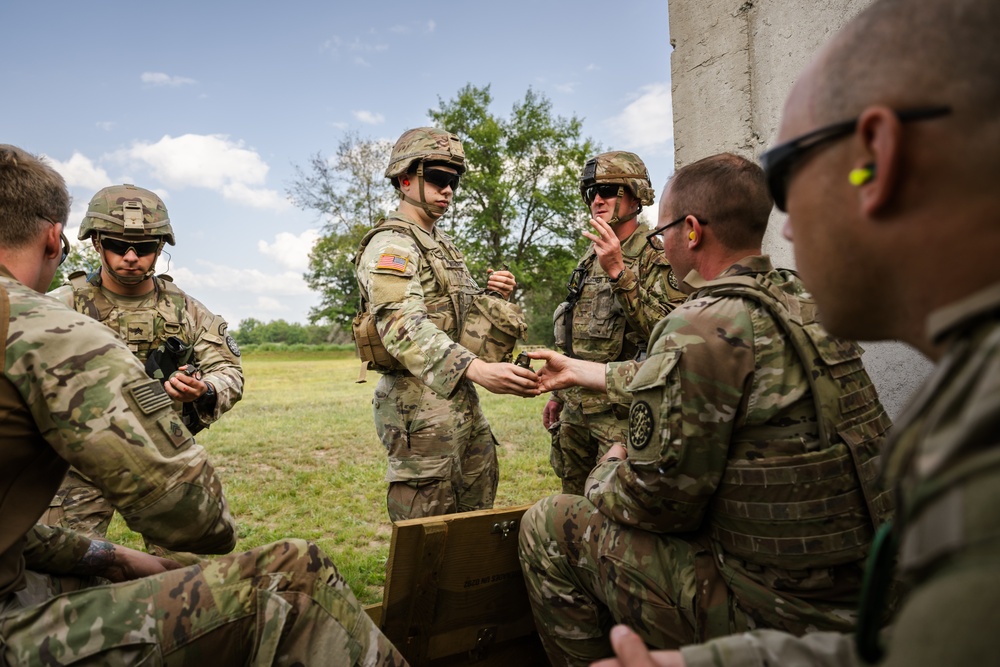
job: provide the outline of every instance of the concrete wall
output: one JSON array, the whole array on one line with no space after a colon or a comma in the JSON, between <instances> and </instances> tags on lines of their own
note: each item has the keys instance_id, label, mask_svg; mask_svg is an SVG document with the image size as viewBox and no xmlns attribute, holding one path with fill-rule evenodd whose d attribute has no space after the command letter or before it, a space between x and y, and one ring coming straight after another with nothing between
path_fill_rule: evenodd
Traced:
<instances>
[{"instance_id":1,"label":"concrete wall","mask_svg":"<svg viewBox=\"0 0 1000 667\"><path fill-rule=\"evenodd\" d=\"M775 140L784 100L799 71L807 64L816 50L868 4L871 0L669 0L669 29L673 51L671 59L675 153L676 167L719 152L730 151L753 159ZM897 343L866 343L865 362L889 414L895 417L910 395L930 369L930 362L912 350ZM780 266L795 266L791 245L781 237L784 215L774 211L765 241L765 249Z\"/></svg>"}]
</instances>

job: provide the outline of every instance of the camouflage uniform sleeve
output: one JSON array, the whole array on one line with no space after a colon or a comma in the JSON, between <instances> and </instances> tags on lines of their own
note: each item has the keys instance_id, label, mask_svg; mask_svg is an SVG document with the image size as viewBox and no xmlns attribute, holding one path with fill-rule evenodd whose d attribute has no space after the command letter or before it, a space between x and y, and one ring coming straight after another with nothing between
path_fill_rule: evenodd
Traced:
<instances>
[{"instance_id":1,"label":"camouflage uniform sleeve","mask_svg":"<svg viewBox=\"0 0 1000 667\"><path fill-rule=\"evenodd\" d=\"M11 289L11 332L22 332L9 338L6 356L7 378L16 386L30 410L42 436L60 456L94 482L133 530L168 548L206 553L228 553L235 544L235 527L218 478L203 448L195 443L159 382L147 377L142 365L108 327L23 287Z\"/></svg>"},{"instance_id":2,"label":"camouflage uniform sleeve","mask_svg":"<svg viewBox=\"0 0 1000 667\"><path fill-rule=\"evenodd\" d=\"M36 524L25 536L25 549L23 554L27 568L34 571L55 574L72 574L80 560L86 553L91 543L90 539L73 531L61 527Z\"/></svg>"},{"instance_id":3,"label":"camouflage uniform sleeve","mask_svg":"<svg viewBox=\"0 0 1000 667\"><path fill-rule=\"evenodd\" d=\"M606 392L610 402L629 406L632 400L632 395L628 388L634 378L636 373L641 366L641 362L629 360L622 362L610 362L605 365Z\"/></svg>"},{"instance_id":4,"label":"camouflage uniform sleeve","mask_svg":"<svg viewBox=\"0 0 1000 667\"><path fill-rule=\"evenodd\" d=\"M423 258L414 241L407 235L390 230L374 236L359 261L358 270L359 281L368 296L370 307L376 318L376 326L386 350L426 385L441 396L449 397L476 356L455 342L429 319L420 274Z\"/></svg>"},{"instance_id":5,"label":"camouflage uniform sleeve","mask_svg":"<svg viewBox=\"0 0 1000 667\"><path fill-rule=\"evenodd\" d=\"M600 511L619 523L659 533L688 532L698 528L726 465L731 437L746 388L752 380L756 362L752 319L742 299L702 299L682 305L657 329L649 358L640 365L628 387L633 396L629 427L628 458L622 461L607 461L594 468L587 483L587 495Z\"/></svg>"},{"instance_id":6,"label":"camouflage uniform sleeve","mask_svg":"<svg viewBox=\"0 0 1000 667\"><path fill-rule=\"evenodd\" d=\"M780 665L784 667L859 667L862 663L856 656L853 636L829 632L809 633L801 637L774 630L757 630L751 632L719 638L705 644L682 647L681 652L687 667L766 667L770 665Z\"/></svg>"},{"instance_id":7,"label":"camouflage uniform sleeve","mask_svg":"<svg viewBox=\"0 0 1000 667\"><path fill-rule=\"evenodd\" d=\"M202 380L211 384L217 394L214 407L205 405L200 401L195 401L194 405L200 421L206 426L216 421L242 398L244 379L241 362L241 354L237 343L228 333L228 323L221 317L213 314L197 300L185 294L185 308L191 330L197 333L193 344L194 359L202 374Z\"/></svg>"},{"instance_id":8,"label":"camouflage uniform sleeve","mask_svg":"<svg viewBox=\"0 0 1000 667\"><path fill-rule=\"evenodd\" d=\"M74 293L72 286L68 284L65 284L47 293L47 295L57 300L69 308L73 308Z\"/></svg>"},{"instance_id":9,"label":"camouflage uniform sleeve","mask_svg":"<svg viewBox=\"0 0 1000 667\"><path fill-rule=\"evenodd\" d=\"M638 263L639 275L631 268L627 267L617 281L612 284L612 290L618 301L631 328L641 333L644 339L648 340L656 324L687 297L683 293L671 287L668 281L671 268L664 258L646 243L641 251ZM637 231L633 235L639 234L645 244L645 238Z\"/></svg>"}]
</instances>

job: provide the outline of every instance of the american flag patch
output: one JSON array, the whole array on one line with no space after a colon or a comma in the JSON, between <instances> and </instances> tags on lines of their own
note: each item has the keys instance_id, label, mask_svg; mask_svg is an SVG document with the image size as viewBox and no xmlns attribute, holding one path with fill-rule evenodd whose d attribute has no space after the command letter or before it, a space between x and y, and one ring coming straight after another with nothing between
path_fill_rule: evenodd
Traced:
<instances>
[{"instance_id":1,"label":"american flag patch","mask_svg":"<svg viewBox=\"0 0 1000 667\"><path fill-rule=\"evenodd\" d=\"M401 272L405 271L407 266L408 260L406 257L402 257L392 254L381 254L376 267L378 269L389 269Z\"/></svg>"}]
</instances>

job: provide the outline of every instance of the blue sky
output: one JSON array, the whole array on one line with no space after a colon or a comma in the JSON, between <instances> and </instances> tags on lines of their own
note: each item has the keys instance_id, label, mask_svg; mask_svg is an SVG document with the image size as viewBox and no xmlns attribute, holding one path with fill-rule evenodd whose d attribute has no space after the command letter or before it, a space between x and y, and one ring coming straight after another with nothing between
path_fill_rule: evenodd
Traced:
<instances>
[{"instance_id":1,"label":"blue sky","mask_svg":"<svg viewBox=\"0 0 1000 667\"><path fill-rule=\"evenodd\" d=\"M91 195L106 185L128 181L156 191L165 199L179 244L157 263L184 289L236 326L246 317L306 322L308 309L318 301L302 280L309 249L323 221L288 204L286 193L298 166L319 150L329 157L346 131L393 141L407 128L428 125L427 110L453 97L464 84L491 85L495 112L505 115L530 87L550 98L556 115L581 117L584 133L608 149L631 149L643 158L658 190L673 170L667 0L606 3L593 0L405 3L392 0L362 3L304 1L270 2L66 2L3 2L0 14L6 37L0 41L0 77L5 102L0 117L0 140L48 157L66 179L75 200L69 227L73 239Z\"/></svg>"}]
</instances>

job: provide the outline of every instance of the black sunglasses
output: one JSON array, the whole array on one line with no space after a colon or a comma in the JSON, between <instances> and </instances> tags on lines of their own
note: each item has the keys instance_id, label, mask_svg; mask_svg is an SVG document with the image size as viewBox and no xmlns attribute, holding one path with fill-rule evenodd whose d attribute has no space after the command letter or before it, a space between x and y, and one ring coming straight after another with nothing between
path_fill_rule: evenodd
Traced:
<instances>
[{"instance_id":1,"label":"black sunglasses","mask_svg":"<svg viewBox=\"0 0 1000 667\"><path fill-rule=\"evenodd\" d=\"M115 254L123 257L127 254L129 250L133 250L138 257L148 256L156 253L160 246L160 241L128 241L101 237L100 244L102 248Z\"/></svg>"},{"instance_id":2,"label":"black sunglasses","mask_svg":"<svg viewBox=\"0 0 1000 667\"><path fill-rule=\"evenodd\" d=\"M434 185L442 190L450 186L456 192L459 186L460 176L459 174L433 168L424 170L423 175L425 181Z\"/></svg>"},{"instance_id":3,"label":"black sunglasses","mask_svg":"<svg viewBox=\"0 0 1000 667\"><path fill-rule=\"evenodd\" d=\"M662 236L663 232L667 229L685 220L690 214L686 214L676 219L656 228L651 232L646 235L646 242L654 251L660 251L660 249L653 245L653 238ZM703 225L708 224L708 221L701 218L700 216L694 215L694 217Z\"/></svg>"},{"instance_id":4,"label":"black sunglasses","mask_svg":"<svg viewBox=\"0 0 1000 667\"><path fill-rule=\"evenodd\" d=\"M623 186L619 184L595 184L587 187L584 191L583 196L585 201L588 206L592 204L595 199L598 195L605 200L611 199L619 196L619 191Z\"/></svg>"},{"instance_id":5,"label":"black sunglasses","mask_svg":"<svg viewBox=\"0 0 1000 667\"><path fill-rule=\"evenodd\" d=\"M856 130L858 119L854 119L825 126L778 145L761 154L759 161L765 173L771 194L777 208L781 211L786 212L787 189L794 168L812 149L849 135ZM903 122L931 119L946 115L951 112L951 107L939 106L904 110L895 112L898 119Z\"/></svg>"},{"instance_id":6,"label":"black sunglasses","mask_svg":"<svg viewBox=\"0 0 1000 667\"><path fill-rule=\"evenodd\" d=\"M59 263L61 266L67 259L71 250L69 241L62 228L60 231L60 236L62 243L62 254ZM56 225L57 223L45 216L40 216L40 218L51 224Z\"/></svg>"}]
</instances>

